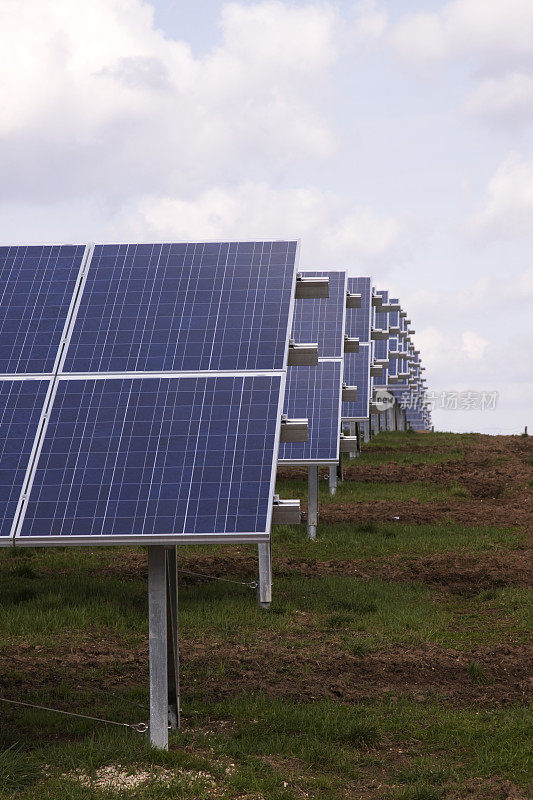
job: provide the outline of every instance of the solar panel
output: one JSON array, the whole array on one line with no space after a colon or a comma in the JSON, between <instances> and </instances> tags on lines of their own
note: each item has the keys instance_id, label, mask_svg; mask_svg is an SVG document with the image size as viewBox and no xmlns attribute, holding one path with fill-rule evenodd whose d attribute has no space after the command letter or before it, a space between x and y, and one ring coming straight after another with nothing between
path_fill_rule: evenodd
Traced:
<instances>
[{"instance_id":1,"label":"solar panel","mask_svg":"<svg viewBox=\"0 0 533 800\"><path fill-rule=\"evenodd\" d=\"M369 400L371 389L370 366L371 350L370 345L365 345L359 347L359 352L354 354L345 354L344 359L344 381L348 386L357 385L357 401L343 402L341 412L343 420L366 420L369 416Z\"/></svg>"},{"instance_id":2,"label":"solar panel","mask_svg":"<svg viewBox=\"0 0 533 800\"><path fill-rule=\"evenodd\" d=\"M329 277L329 298L311 299L295 304L292 332L291 336L297 341L304 342L318 342L318 356L325 358L341 358L343 354L343 344L346 307L346 295L347 285L345 272L323 271L325 272L305 272L301 274L305 277Z\"/></svg>"},{"instance_id":3,"label":"solar panel","mask_svg":"<svg viewBox=\"0 0 533 800\"><path fill-rule=\"evenodd\" d=\"M347 309L346 316L346 325L345 332L350 337L358 337L360 344L365 343L370 341L370 335L372 304L371 305L372 289L372 279L369 277L350 277L348 280L348 292L361 294L361 308L357 309Z\"/></svg>"},{"instance_id":4,"label":"solar panel","mask_svg":"<svg viewBox=\"0 0 533 800\"><path fill-rule=\"evenodd\" d=\"M14 519L25 478L48 388L51 383L47 380L0 380L0 544L9 544Z\"/></svg>"},{"instance_id":5,"label":"solar panel","mask_svg":"<svg viewBox=\"0 0 533 800\"><path fill-rule=\"evenodd\" d=\"M288 372L285 396L284 412L290 418L309 418L309 438L307 442L280 444L279 461L286 463L324 464L337 463L339 455L340 415L342 370L342 361L320 361L316 367L291 367Z\"/></svg>"},{"instance_id":6,"label":"solar panel","mask_svg":"<svg viewBox=\"0 0 533 800\"><path fill-rule=\"evenodd\" d=\"M25 544L150 543L206 541L267 541L274 491L276 439L279 426L282 375L265 375L60 379L35 472L32 488L18 539Z\"/></svg>"},{"instance_id":7,"label":"solar panel","mask_svg":"<svg viewBox=\"0 0 533 800\"><path fill-rule=\"evenodd\" d=\"M388 360L389 340L384 340L378 340L374 342L374 360ZM389 327L389 313L381 313L375 308L374 321L374 327L379 330L384 330L388 331ZM388 369L385 367L379 376L374 376L374 386L386 386L388 382ZM388 291L384 290L378 290L376 294L381 296L384 304L388 303Z\"/></svg>"},{"instance_id":8,"label":"solar panel","mask_svg":"<svg viewBox=\"0 0 533 800\"><path fill-rule=\"evenodd\" d=\"M71 338L64 368L64 372L181 371L202 370L217 371L284 370L288 343L287 331L291 316L297 242L273 242L227 242L215 243L99 245L95 247Z\"/></svg>"},{"instance_id":9,"label":"solar panel","mask_svg":"<svg viewBox=\"0 0 533 800\"><path fill-rule=\"evenodd\" d=\"M83 245L62 245L58 246L0 246L0 373L7 375L35 373L51 373L55 367L62 336L86 249Z\"/></svg>"}]
</instances>

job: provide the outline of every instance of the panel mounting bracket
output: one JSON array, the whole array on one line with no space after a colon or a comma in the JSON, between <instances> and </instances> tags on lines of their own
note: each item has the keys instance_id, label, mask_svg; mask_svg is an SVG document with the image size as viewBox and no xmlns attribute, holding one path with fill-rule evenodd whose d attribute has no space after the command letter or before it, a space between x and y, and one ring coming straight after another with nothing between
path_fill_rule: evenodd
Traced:
<instances>
[{"instance_id":1,"label":"panel mounting bracket","mask_svg":"<svg viewBox=\"0 0 533 800\"><path fill-rule=\"evenodd\" d=\"M305 276L298 272L296 278L295 299L310 299L329 298L329 277L313 276Z\"/></svg>"},{"instance_id":2,"label":"panel mounting bracket","mask_svg":"<svg viewBox=\"0 0 533 800\"><path fill-rule=\"evenodd\" d=\"M352 309L357 308L362 308L362 296L358 293L354 293L347 291L346 296L346 308Z\"/></svg>"},{"instance_id":3,"label":"panel mounting bracket","mask_svg":"<svg viewBox=\"0 0 533 800\"><path fill-rule=\"evenodd\" d=\"M300 499L280 499L278 495L274 495L272 511L272 524L279 525L299 525L301 520L300 511Z\"/></svg>"},{"instance_id":4,"label":"panel mounting bracket","mask_svg":"<svg viewBox=\"0 0 533 800\"><path fill-rule=\"evenodd\" d=\"M289 342L288 361L288 366L316 366L318 363L318 343L296 343L292 338Z\"/></svg>"},{"instance_id":5,"label":"panel mounting bracket","mask_svg":"<svg viewBox=\"0 0 533 800\"><path fill-rule=\"evenodd\" d=\"M344 337L344 353L359 353L359 339L355 337L348 337L346 334Z\"/></svg>"},{"instance_id":6,"label":"panel mounting bracket","mask_svg":"<svg viewBox=\"0 0 533 800\"><path fill-rule=\"evenodd\" d=\"M282 415L281 419L280 436L280 443L308 442L309 437L308 418L297 418L289 419L286 415Z\"/></svg>"},{"instance_id":7,"label":"panel mounting bracket","mask_svg":"<svg viewBox=\"0 0 533 800\"><path fill-rule=\"evenodd\" d=\"M341 433L340 438L340 453L349 452L355 452L357 448L358 440L357 436L347 436Z\"/></svg>"},{"instance_id":8,"label":"panel mounting bracket","mask_svg":"<svg viewBox=\"0 0 533 800\"><path fill-rule=\"evenodd\" d=\"M347 386L346 383L343 383L342 390L342 401L347 402L353 402L357 400L357 386Z\"/></svg>"}]
</instances>

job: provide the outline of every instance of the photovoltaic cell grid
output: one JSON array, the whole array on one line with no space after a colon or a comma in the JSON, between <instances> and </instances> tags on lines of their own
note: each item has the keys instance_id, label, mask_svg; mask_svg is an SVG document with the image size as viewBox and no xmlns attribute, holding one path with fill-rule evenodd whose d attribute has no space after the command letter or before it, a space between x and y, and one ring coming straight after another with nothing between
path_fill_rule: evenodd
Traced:
<instances>
[{"instance_id":1,"label":"photovoltaic cell grid","mask_svg":"<svg viewBox=\"0 0 533 800\"><path fill-rule=\"evenodd\" d=\"M389 327L399 327L400 321L399 311L391 311L388 316L389 316ZM394 305L398 305L400 301L396 298L391 298L390 303Z\"/></svg>"},{"instance_id":2,"label":"photovoltaic cell grid","mask_svg":"<svg viewBox=\"0 0 533 800\"><path fill-rule=\"evenodd\" d=\"M374 360L381 360L379 359L388 360L389 340L385 340L377 340L374 344ZM375 313L374 328L381 330L388 330L389 326L389 317L388 313L380 313L375 309ZM386 386L388 382L388 369L384 368L379 376L374 377L374 386ZM384 303L388 303L388 291L384 290L379 290L375 293L381 296Z\"/></svg>"},{"instance_id":3,"label":"photovoltaic cell grid","mask_svg":"<svg viewBox=\"0 0 533 800\"><path fill-rule=\"evenodd\" d=\"M19 498L23 485L40 418L49 384L49 380L2 380L0 384L0 538L4 540L9 539Z\"/></svg>"},{"instance_id":4,"label":"photovoltaic cell grid","mask_svg":"<svg viewBox=\"0 0 533 800\"><path fill-rule=\"evenodd\" d=\"M100 245L95 248L66 359L64 372L88 372L220 370L281 370L284 364L297 242L225 242L217 243Z\"/></svg>"},{"instance_id":5,"label":"photovoltaic cell grid","mask_svg":"<svg viewBox=\"0 0 533 800\"><path fill-rule=\"evenodd\" d=\"M224 376L60 380L19 538L44 543L64 543L97 540L116 543L159 539L165 541L194 540L198 534L236 535L266 533L273 476L273 455L278 422L281 375L236 377Z\"/></svg>"},{"instance_id":6,"label":"photovoltaic cell grid","mask_svg":"<svg viewBox=\"0 0 533 800\"><path fill-rule=\"evenodd\" d=\"M357 277L353 278L348 278L348 291L352 293L357 293L361 294L361 308L357 309L347 309L346 314L346 334L350 337L358 337L360 344L362 344L370 341L371 314L372 310L371 301L372 289L371 284L373 280L369 277Z\"/></svg>"},{"instance_id":7,"label":"photovoltaic cell grid","mask_svg":"<svg viewBox=\"0 0 533 800\"><path fill-rule=\"evenodd\" d=\"M329 277L329 298L309 299L295 303L293 325L291 337L297 342L318 342L318 356L326 358L341 358L343 354L344 324L344 312L346 304L346 291L347 281L345 272L323 271L325 272L305 272L301 274L305 277Z\"/></svg>"},{"instance_id":8,"label":"photovoltaic cell grid","mask_svg":"<svg viewBox=\"0 0 533 800\"><path fill-rule=\"evenodd\" d=\"M62 245L58 246L0 246L0 374L49 373L53 370L72 297L86 248L81 245Z\"/></svg>"},{"instance_id":9,"label":"photovoltaic cell grid","mask_svg":"<svg viewBox=\"0 0 533 800\"><path fill-rule=\"evenodd\" d=\"M359 353L353 354L345 354L344 359L344 381L348 386L357 385L357 401L343 402L341 412L342 419L349 420L359 420L368 419L369 415L369 399L372 387L372 380L369 373L370 365L371 349L369 345L359 347Z\"/></svg>"},{"instance_id":10,"label":"photovoltaic cell grid","mask_svg":"<svg viewBox=\"0 0 533 800\"><path fill-rule=\"evenodd\" d=\"M342 365L341 361L323 361L314 367L291 367L288 372L285 396L284 412L290 418L309 418L309 437L308 442L280 444L279 460L304 463L315 462L325 463L338 461L339 453L340 419L340 398Z\"/></svg>"}]
</instances>

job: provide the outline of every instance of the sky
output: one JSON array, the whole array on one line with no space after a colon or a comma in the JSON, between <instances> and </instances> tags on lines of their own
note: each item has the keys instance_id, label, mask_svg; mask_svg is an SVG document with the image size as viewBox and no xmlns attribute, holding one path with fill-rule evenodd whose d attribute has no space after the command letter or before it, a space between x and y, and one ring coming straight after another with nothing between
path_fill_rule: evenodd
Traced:
<instances>
[{"instance_id":1,"label":"sky","mask_svg":"<svg viewBox=\"0 0 533 800\"><path fill-rule=\"evenodd\" d=\"M524 0L376 0L227 2L182 0L0 0L0 243L300 238L302 269L345 269L352 275L372 275L375 286L399 298L412 321L434 404L433 420L436 430L520 433L528 423L533 431L530 328L533 317L533 1ZM488 408L478 409L483 396L492 398Z\"/></svg>"}]
</instances>

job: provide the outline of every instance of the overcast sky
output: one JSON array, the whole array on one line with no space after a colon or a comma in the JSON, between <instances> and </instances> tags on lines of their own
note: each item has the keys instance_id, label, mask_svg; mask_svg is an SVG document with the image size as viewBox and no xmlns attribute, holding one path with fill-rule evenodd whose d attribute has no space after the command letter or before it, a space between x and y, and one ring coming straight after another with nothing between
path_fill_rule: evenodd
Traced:
<instances>
[{"instance_id":1,"label":"overcast sky","mask_svg":"<svg viewBox=\"0 0 533 800\"><path fill-rule=\"evenodd\" d=\"M412 319L431 391L500 392L496 410L434 410L436 429L518 433L532 420L531 337L533 286L533 1L525 0L364 0L360 2L220 2L216 0L0 0L0 243L277 238L302 238L302 268L345 268L353 275L372 274L376 286L398 296Z\"/></svg>"}]
</instances>

